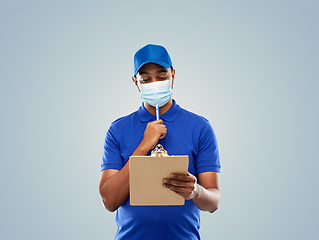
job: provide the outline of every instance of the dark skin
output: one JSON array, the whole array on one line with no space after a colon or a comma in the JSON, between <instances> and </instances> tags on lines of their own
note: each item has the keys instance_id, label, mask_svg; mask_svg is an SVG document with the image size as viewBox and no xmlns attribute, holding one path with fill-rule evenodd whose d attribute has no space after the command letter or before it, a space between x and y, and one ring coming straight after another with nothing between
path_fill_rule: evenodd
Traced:
<instances>
[{"instance_id":1,"label":"dark skin","mask_svg":"<svg viewBox=\"0 0 319 240\"><path fill-rule=\"evenodd\" d=\"M204 211L215 212L218 208L220 199L219 182L220 176L218 172L206 172L198 174L197 178L188 172L187 175L172 173L171 178L163 179L163 187L168 188L181 196L187 200L192 199L192 200L198 208ZM129 161L128 161L121 170L109 169L102 171L101 176L99 189L105 208L113 212L125 202L129 196ZM170 80L172 88L173 87L175 76L175 70L170 68L165 68L159 65L152 63L148 63L143 66L137 75L132 77L132 79L138 90L140 92L139 84L147 84L156 81ZM146 156L150 150L154 149L158 141L166 136L167 129L162 120L157 120L147 124L142 140L131 156ZM173 104L172 97L164 106L159 108L161 115L168 111ZM144 101L144 106L151 114L156 115L154 107L145 102Z\"/></svg>"}]
</instances>

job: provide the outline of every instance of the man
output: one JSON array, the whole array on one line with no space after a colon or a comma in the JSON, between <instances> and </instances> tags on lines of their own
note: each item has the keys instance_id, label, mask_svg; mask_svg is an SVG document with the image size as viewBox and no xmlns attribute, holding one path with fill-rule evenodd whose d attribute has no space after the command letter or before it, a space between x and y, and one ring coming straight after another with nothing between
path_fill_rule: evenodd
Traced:
<instances>
[{"instance_id":1,"label":"man","mask_svg":"<svg viewBox=\"0 0 319 240\"><path fill-rule=\"evenodd\" d=\"M216 137L210 124L206 119L181 108L172 98L175 75L170 56L163 46L149 44L137 51L134 57L134 75L132 79L144 101L141 107L135 112L127 116L118 119L112 123L106 135L101 167L100 193L105 208L110 211L117 211L116 220L118 227L115 239L199 239L200 210L214 212L218 207L220 199L219 182L220 163ZM163 186L186 198L184 206L131 206L129 202L129 159L131 155L144 156L148 155L158 143L163 145L169 155L189 155L189 167L187 176L172 173L171 178L163 180ZM155 104L159 106L161 120L156 120Z\"/></svg>"}]
</instances>

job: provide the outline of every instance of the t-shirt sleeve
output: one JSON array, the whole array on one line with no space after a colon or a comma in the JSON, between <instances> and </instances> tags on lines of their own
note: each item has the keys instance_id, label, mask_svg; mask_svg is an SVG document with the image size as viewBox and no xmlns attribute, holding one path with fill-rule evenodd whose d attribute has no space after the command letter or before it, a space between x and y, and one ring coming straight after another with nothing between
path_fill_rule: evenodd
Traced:
<instances>
[{"instance_id":1,"label":"t-shirt sleeve","mask_svg":"<svg viewBox=\"0 0 319 240\"><path fill-rule=\"evenodd\" d=\"M208 120L207 120L205 125L203 128L199 137L199 143L198 152L195 163L197 174L204 172L212 171L216 172L220 172L221 164L220 166L219 152L218 148L217 141L214 131Z\"/></svg>"},{"instance_id":2,"label":"t-shirt sleeve","mask_svg":"<svg viewBox=\"0 0 319 240\"><path fill-rule=\"evenodd\" d=\"M106 169L114 169L121 170L124 165L124 161L121 155L120 146L119 142L116 138L117 134L113 123L108 130L106 134L104 145L104 149L102 159L101 167L101 171L105 170Z\"/></svg>"}]
</instances>

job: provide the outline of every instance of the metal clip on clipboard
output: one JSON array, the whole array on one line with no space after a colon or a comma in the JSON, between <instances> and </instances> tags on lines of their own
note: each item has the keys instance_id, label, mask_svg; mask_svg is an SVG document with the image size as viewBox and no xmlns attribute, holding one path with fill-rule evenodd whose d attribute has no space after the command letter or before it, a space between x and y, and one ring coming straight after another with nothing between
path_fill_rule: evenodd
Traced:
<instances>
[{"instance_id":1,"label":"metal clip on clipboard","mask_svg":"<svg viewBox=\"0 0 319 240\"><path fill-rule=\"evenodd\" d=\"M154 150L151 151L151 156L155 156L159 157L168 156L167 152L163 147L161 144L157 144L154 149Z\"/></svg>"}]
</instances>

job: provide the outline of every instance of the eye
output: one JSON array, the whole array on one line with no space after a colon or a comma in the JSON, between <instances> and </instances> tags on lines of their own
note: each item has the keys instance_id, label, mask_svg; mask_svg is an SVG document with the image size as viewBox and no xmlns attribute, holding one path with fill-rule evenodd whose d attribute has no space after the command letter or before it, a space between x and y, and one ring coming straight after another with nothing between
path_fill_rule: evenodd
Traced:
<instances>
[{"instance_id":1,"label":"eye","mask_svg":"<svg viewBox=\"0 0 319 240\"><path fill-rule=\"evenodd\" d=\"M158 78L161 80L166 80L168 76L162 76Z\"/></svg>"},{"instance_id":2,"label":"eye","mask_svg":"<svg viewBox=\"0 0 319 240\"><path fill-rule=\"evenodd\" d=\"M142 83L145 83L149 81L149 79L144 79L140 80Z\"/></svg>"}]
</instances>

